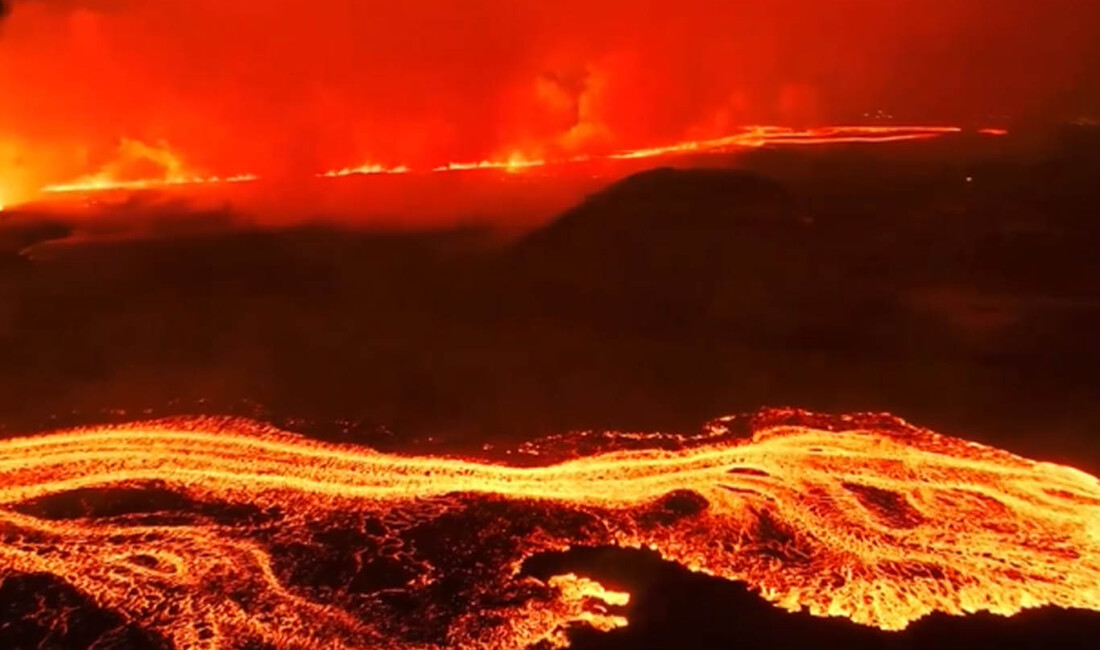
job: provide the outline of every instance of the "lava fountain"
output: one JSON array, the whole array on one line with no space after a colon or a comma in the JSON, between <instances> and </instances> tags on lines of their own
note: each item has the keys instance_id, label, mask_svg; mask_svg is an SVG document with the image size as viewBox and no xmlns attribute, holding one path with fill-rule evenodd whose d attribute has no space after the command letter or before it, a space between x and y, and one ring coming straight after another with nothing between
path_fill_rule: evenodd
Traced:
<instances>
[{"instance_id":1,"label":"lava fountain","mask_svg":"<svg viewBox=\"0 0 1100 650\"><path fill-rule=\"evenodd\" d=\"M605 630L628 624L621 611L630 596L573 573L542 581L521 572L523 561L535 555L583 544L649 548L692 570L745 583L779 607L896 631L933 612L1010 614L1042 605L1100 610L1100 482L1089 474L927 431L886 415L823 416L792 410L769 410L754 416L716 420L697 436L654 434L578 434L526 445L514 454L539 463L378 453L368 448L332 445L238 420L190 419L72 430L0 441L0 578L44 573L182 648L271 647L512 649L538 643L564 647L567 627L581 623Z\"/></svg>"}]
</instances>

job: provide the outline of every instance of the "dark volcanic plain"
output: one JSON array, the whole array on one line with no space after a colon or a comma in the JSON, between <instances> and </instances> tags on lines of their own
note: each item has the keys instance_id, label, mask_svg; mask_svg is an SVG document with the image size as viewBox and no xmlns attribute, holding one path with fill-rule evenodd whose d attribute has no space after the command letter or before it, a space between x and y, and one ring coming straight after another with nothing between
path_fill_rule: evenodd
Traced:
<instances>
[{"instance_id":1,"label":"dark volcanic plain","mask_svg":"<svg viewBox=\"0 0 1100 650\"><path fill-rule=\"evenodd\" d=\"M71 222L29 213L0 213L0 402L5 436L72 425L199 413L244 415L323 438L389 450L472 452L575 429L696 431L711 417L783 404L830 412L888 411L938 431L1100 474L1100 351L1095 334L1100 328L1100 139L1094 129L1075 126L1040 151L1000 153L963 141L810 151L762 151L738 160L739 168L656 169L631 176L598 192L541 229L504 244L476 228L412 234L366 232L320 225L268 230L239 228L232 212L191 215L209 227L151 237L70 244ZM694 575L642 552L589 549L529 561L530 572L549 575L567 568L633 592L629 628L608 634L577 632L577 648L1073 648L1100 633L1100 616L1043 609L1016 617L930 618L897 635L775 610L739 585ZM120 623L67 588L29 575L0 583L0 648L83 648ZM68 638L47 637L30 604L39 596L51 607L72 607ZM128 626L106 648L160 647L158 639Z\"/></svg>"}]
</instances>

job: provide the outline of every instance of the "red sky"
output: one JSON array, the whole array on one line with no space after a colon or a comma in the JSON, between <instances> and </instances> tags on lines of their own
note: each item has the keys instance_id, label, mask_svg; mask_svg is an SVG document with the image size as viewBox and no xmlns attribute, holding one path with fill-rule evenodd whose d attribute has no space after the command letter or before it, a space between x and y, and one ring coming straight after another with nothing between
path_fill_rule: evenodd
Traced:
<instances>
[{"instance_id":1,"label":"red sky","mask_svg":"<svg viewBox=\"0 0 1100 650\"><path fill-rule=\"evenodd\" d=\"M724 128L747 123L802 124L857 121L863 111L881 107L910 122L972 123L989 114L1068 116L1096 109L1098 53L1095 24L1100 24L1100 1L1083 0L389 0L15 0L0 30L0 172L9 187L62 180L93 171L115 154L120 138L167 143L192 167L216 174L247 172L286 177L364 163L431 165L523 153L528 156L571 154L644 146L689 137L720 135Z\"/></svg>"}]
</instances>

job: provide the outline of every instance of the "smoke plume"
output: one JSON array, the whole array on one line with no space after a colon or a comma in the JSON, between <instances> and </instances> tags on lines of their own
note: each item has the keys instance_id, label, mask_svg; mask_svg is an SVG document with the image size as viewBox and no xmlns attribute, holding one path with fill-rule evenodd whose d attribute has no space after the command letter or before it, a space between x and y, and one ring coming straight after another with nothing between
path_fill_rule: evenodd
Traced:
<instances>
[{"instance_id":1,"label":"smoke plume","mask_svg":"<svg viewBox=\"0 0 1100 650\"><path fill-rule=\"evenodd\" d=\"M752 123L806 124L859 121L865 113L881 112L909 122L979 122L991 116L1072 115L1091 109L1097 55L1091 27L1100 19L1098 3L1036 0L882 1L874 0L683 0L672 7L662 0L485 0L473 3L442 0L236 0L17 0L0 4L5 19L0 44L0 169L8 192L90 174L111 163L124 140L170 151L191 169L208 174L252 173L288 179L361 164L429 166L504 157L588 154L721 134L733 126Z\"/></svg>"}]
</instances>

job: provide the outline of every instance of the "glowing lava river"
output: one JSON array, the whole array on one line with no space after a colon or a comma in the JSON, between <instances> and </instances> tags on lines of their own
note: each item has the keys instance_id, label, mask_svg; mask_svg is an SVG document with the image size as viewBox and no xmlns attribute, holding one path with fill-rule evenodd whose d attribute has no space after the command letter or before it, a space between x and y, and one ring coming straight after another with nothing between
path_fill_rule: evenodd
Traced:
<instances>
[{"instance_id":1,"label":"glowing lava river","mask_svg":"<svg viewBox=\"0 0 1100 650\"><path fill-rule=\"evenodd\" d=\"M84 429L0 441L0 580L45 575L124 620L159 635L177 648L520 648L534 644L564 646L566 628L582 624L605 630L628 624L621 611L630 596L571 573L542 581L521 571L525 559L583 544L649 548L691 570L745 583L777 606L895 631L934 611L962 614L984 610L1006 615L1041 605L1100 610L1100 481L1082 472L933 433L885 415L824 416L774 409L754 416L717 420L699 435L575 434L518 448L526 462L384 454L360 447L332 445L238 420L192 419Z\"/></svg>"}]
</instances>

